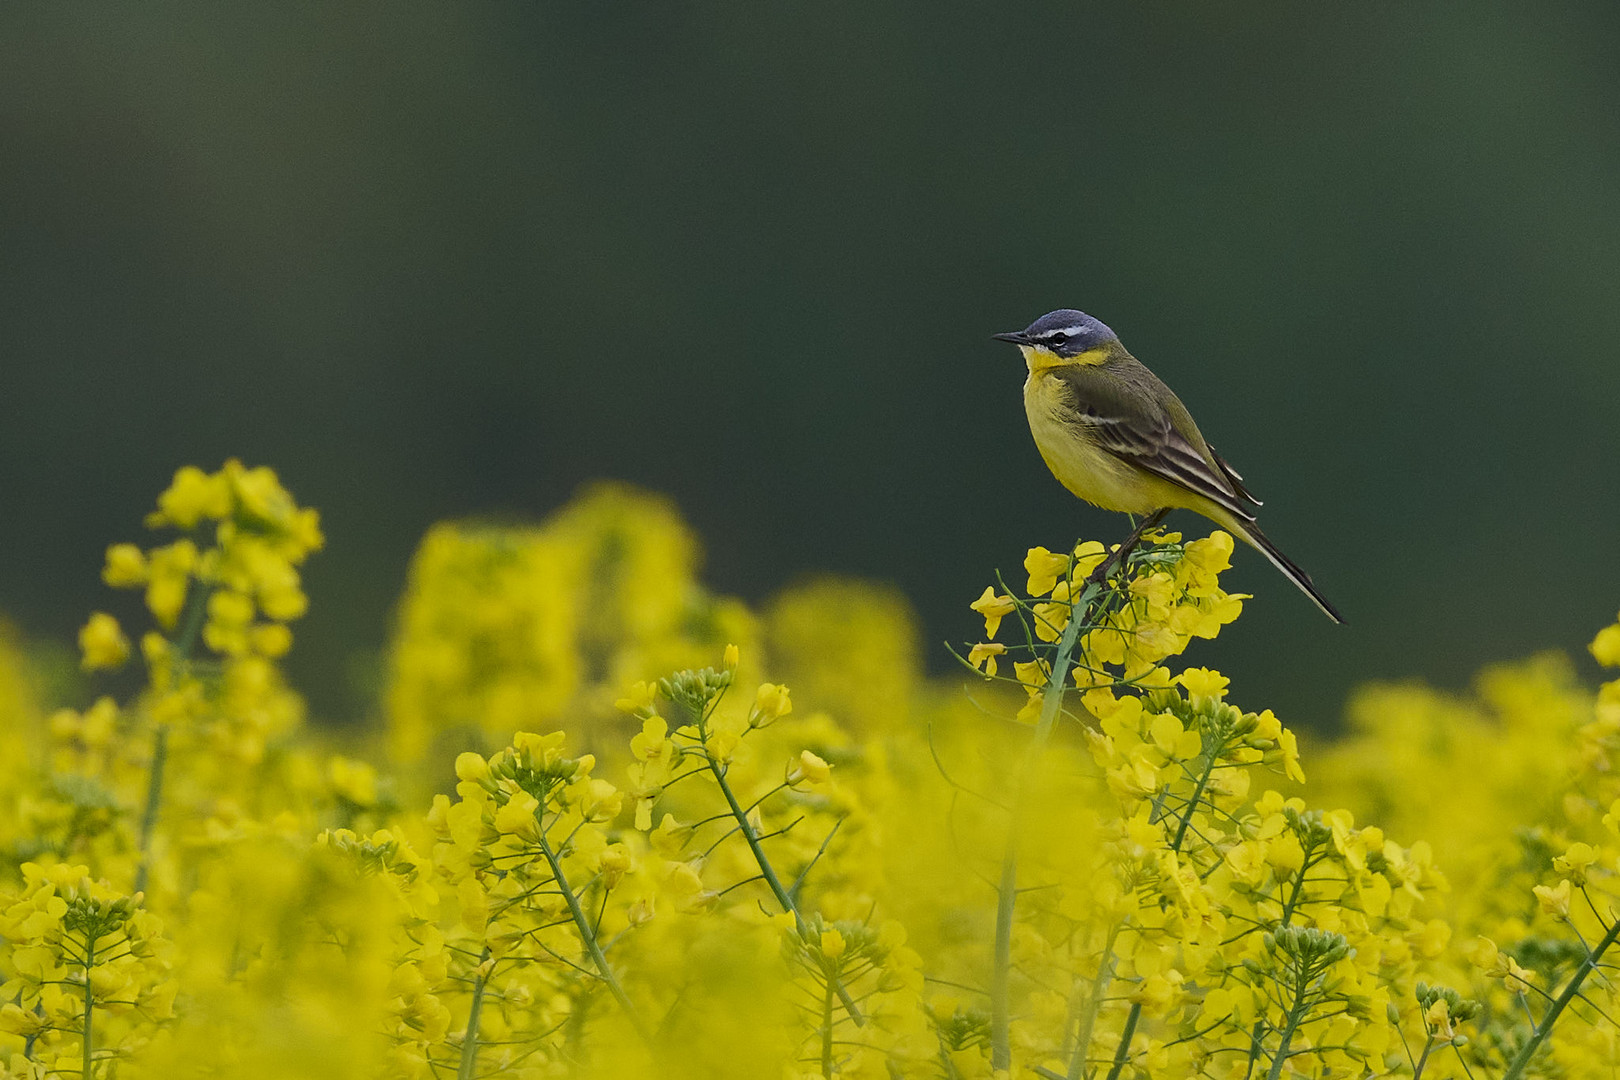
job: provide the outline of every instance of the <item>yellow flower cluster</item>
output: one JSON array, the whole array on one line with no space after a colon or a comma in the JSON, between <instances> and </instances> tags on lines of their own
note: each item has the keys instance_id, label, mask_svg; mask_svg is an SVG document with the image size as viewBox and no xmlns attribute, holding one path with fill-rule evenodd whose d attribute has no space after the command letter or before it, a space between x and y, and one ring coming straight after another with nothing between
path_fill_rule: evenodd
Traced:
<instances>
[{"instance_id":1,"label":"yellow flower cluster","mask_svg":"<svg viewBox=\"0 0 1620 1080\"><path fill-rule=\"evenodd\" d=\"M0 912L0 965L9 977L0 992L7 1000L0 1008L0 1031L23 1040L25 1051L8 1063L12 1072L91 1074L98 1068L109 1075L120 1060L143 1051L161 1025L172 1017L178 983L170 974L160 922L138 906L142 897L121 895L104 882L90 880L87 866L25 864L21 867L22 883Z\"/></svg>"},{"instance_id":2,"label":"yellow flower cluster","mask_svg":"<svg viewBox=\"0 0 1620 1080\"><path fill-rule=\"evenodd\" d=\"M1322 752L1322 781L1348 802L1406 829L1421 829L1430 836L1452 884L1441 910L1462 946L1437 969L1484 1004L1462 1050L1472 1068L1485 1074L1586 1076L1613 1070L1620 998L1609 976L1620 915L1620 678L1605 682L1594 696L1578 683L1568 659L1550 654L1523 663L1486 669L1470 695L1443 694L1417 685L1368 687L1352 705L1350 737ZM1589 651L1603 665L1620 666L1619 623L1600 630Z\"/></svg>"},{"instance_id":3,"label":"yellow flower cluster","mask_svg":"<svg viewBox=\"0 0 1620 1080\"><path fill-rule=\"evenodd\" d=\"M723 667L680 672L652 686L639 683L619 705L643 724L631 743L636 762L629 770L637 803L635 818L664 881L677 884L676 909L743 929L762 928L767 919L781 936L788 968L775 974L799 1008L796 1023L782 1032L815 1067L790 1070L789 1076L825 1075L836 1058L839 1075L882 1077L894 1068L926 1061L935 1053L922 1005L920 961L899 921L880 917L880 883L873 878L874 833L856 790L833 782L835 762L857 763L825 716L802 723L781 723L793 710L788 687L761 683L749 703L727 701L740 657L734 646L726 651Z\"/></svg>"},{"instance_id":4,"label":"yellow flower cluster","mask_svg":"<svg viewBox=\"0 0 1620 1080\"><path fill-rule=\"evenodd\" d=\"M696 582L697 543L666 501L616 485L600 485L542 527L442 523L428 532L413 561L397 620L385 701L394 757L405 766L422 763L432 751L453 753L469 746L488 751L515 730L542 730L567 721L600 729L614 717L613 703L623 686L650 674L696 664L733 640L749 648L755 639L754 619L739 602L708 595Z\"/></svg>"},{"instance_id":5,"label":"yellow flower cluster","mask_svg":"<svg viewBox=\"0 0 1620 1080\"><path fill-rule=\"evenodd\" d=\"M619 1036L633 1038L642 1021L604 955L603 941L629 927L623 881L632 868L631 851L611 838L604 826L619 816L624 797L611 783L593 776L594 758L564 756L564 733L541 736L523 733L488 760L468 751L456 759L457 800L438 795L427 818L434 833L433 883L455 908L455 921L444 928L426 921L395 980L411 991L401 997L399 1061L406 1076L430 1076L440 1069L475 1069L480 1039L489 1043L483 1068L506 1069L527 1054L555 1064L568 1060L567 1028L606 985L623 1010L615 1019L630 1029ZM466 1022L455 1034L476 1033L450 1045L447 1004L464 987L471 987Z\"/></svg>"},{"instance_id":6,"label":"yellow flower cluster","mask_svg":"<svg viewBox=\"0 0 1620 1080\"><path fill-rule=\"evenodd\" d=\"M144 588L146 604L157 626L140 637L149 677L142 693L124 705L103 696L86 708L60 708L50 715L38 753L52 780L47 789L16 795L15 815L0 823L0 833L15 850L15 862L44 857L86 863L109 880L130 882L135 890L170 889L187 858L220 837L237 832L244 815L242 771L262 767L277 742L291 738L302 721L302 703L283 683L275 662L292 644L287 621L301 616L307 606L297 568L322 543L316 512L298 507L271 471L230 461L212 475L190 466L179 471L146 522L152 527L184 529L184 537L143 550L132 543L109 547L102 579L116 588ZM110 614L96 613L79 634L84 666L88 671L119 666L132 652L123 630ZM294 758L279 761L278 780L297 775ZM160 834L160 816L171 827Z\"/></svg>"},{"instance_id":7,"label":"yellow flower cluster","mask_svg":"<svg viewBox=\"0 0 1620 1080\"><path fill-rule=\"evenodd\" d=\"M110 548L104 580L144 591L154 629L129 636L110 614L93 615L79 636L85 679L142 656L147 675L139 692L47 702L12 636L0 632L0 1079L230 1077L671 1077L1337 1080L1356 1077L1597 1078L1617 1067L1620 1006L1611 978L1620 922L1620 678L1591 693L1558 657L1485 672L1471 696L1377 686L1356 698L1347 739L1313 751L1309 789L1297 738L1272 712L1236 706L1223 675L1177 658L1236 619L1245 598L1222 590L1232 539L1152 533L1128 552L1094 543L1027 553L1021 589L999 580L974 602L986 639L965 647L968 691L922 676L913 622L893 591L851 582L816 581L776 598L759 616L697 584L695 542L665 502L622 488L597 488L539 528L439 525L417 553L390 657L385 730L350 735L337 754L312 730L277 664L306 605L299 574L321 533L272 473L231 462L215 473L182 469L148 523L184 534L159 546ZM1592 642L1598 661L1620 666L1620 622Z\"/></svg>"},{"instance_id":8,"label":"yellow flower cluster","mask_svg":"<svg viewBox=\"0 0 1620 1080\"><path fill-rule=\"evenodd\" d=\"M1007 833L997 908L1009 931L993 968L987 1022L988 1062L957 1050L952 1063L962 1077L1002 1068L1033 1070L1044 1076L1250 1077L1378 1075L1399 1067L1402 1026L1422 1029L1414 986L1418 968L1442 953L1451 937L1432 900L1443 884L1426 843L1401 846L1342 810L1323 812L1255 783L1261 769L1303 782L1296 739L1271 712L1247 713L1226 702L1228 679L1201 667L1172 673L1162 663L1237 615L1241 599L1219 589L1231 541L1220 533L1188 544L1173 534L1152 535L1128 554L1085 543L1070 554L1030 551L1026 595L988 591L975 605L993 639L1007 620L1023 629L1024 643L1001 646L1027 696L1021 716L1037 725L1030 752L997 785L1012 796L1001 816ZM1046 745L1062 716L1070 717L1098 774L1089 785L1073 748ZM1030 813L1031 782L1064 791L1060 801ZM994 678L983 644L966 662Z\"/></svg>"},{"instance_id":9,"label":"yellow flower cluster","mask_svg":"<svg viewBox=\"0 0 1620 1080\"><path fill-rule=\"evenodd\" d=\"M187 649L200 621L203 640L212 651L231 657L284 655L292 642L286 623L300 618L308 608L297 567L324 543L315 511L298 507L269 468L246 468L233 459L212 475L190 466L180 469L145 523L152 529L173 527L185 534L178 540L145 550L131 543L109 547L102 579L115 588L144 587L147 607L162 628L173 630L190 603L193 614L178 644ZM129 651L114 619L98 612L80 634L88 667L116 666ZM171 644L152 634L143 643L151 660Z\"/></svg>"},{"instance_id":10,"label":"yellow flower cluster","mask_svg":"<svg viewBox=\"0 0 1620 1080\"><path fill-rule=\"evenodd\" d=\"M391 945L364 884L333 887L341 868L321 859L314 839L323 826L374 826L385 801L372 765L328 755L302 730L303 704L283 680L276 661L292 640L287 626L306 606L297 569L321 542L315 511L299 508L271 471L228 462L215 473L182 468L147 523L187 534L146 550L125 543L109 548L103 578L115 588L143 588L155 628L140 637L146 684L126 702L106 696L32 720L40 711L13 652L0 643L0 730L17 735L0 790L0 907L14 914L0 966L6 1000L33 1020L7 1013L5 1056L12 1074L41 1077L67 1071L105 1077L167 1076L205 1059L290 1076L311 1058L336 1071L356 1061L352 1027L382 990L375 956ZM87 670L123 660L125 635L110 616L94 616L80 636Z\"/></svg>"},{"instance_id":11,"label":"yellow flower cluster","mask_svg":"<svg viewBox=\"0 0 1620 1080\"><path fill-rule=\"evenodd\" d=\"M1217 532L1206 538L1183 543L1178 533L1150 533L1146 544L1128 555L1131 573L1107 579L1108 601L1084 630L1084 641L1074 669L1074 680L1081 688L1134 682L1151 675L1160 662L1185 650L1192 638L1211 638L1240 615L1244 594L1228 594L1219 587L1218 575L1229 567L1234 542L1227 533ZM1027 601L988 588L970 607L984 617L987 640L970 648L968 664L994 677L998 670L997 658L1008 654L1008 646L995 640L1003 620L1016 615L1031 648L1035 642L1056 643L1067 627L1086 581L1110 555L1107 549L1095 541L1082 541L1069 554L1032 547L1025 558ZM1036 657L1014 665L1018 678L1030 695L1022 718L1031 719L1038 713L1049 669Z\"/></svg>"}]
</instances>

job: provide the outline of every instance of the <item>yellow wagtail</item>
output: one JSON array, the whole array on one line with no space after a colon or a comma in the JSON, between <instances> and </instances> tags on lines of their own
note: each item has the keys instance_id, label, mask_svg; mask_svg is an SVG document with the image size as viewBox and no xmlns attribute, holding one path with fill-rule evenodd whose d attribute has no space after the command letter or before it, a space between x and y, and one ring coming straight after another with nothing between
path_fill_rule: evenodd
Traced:
<instances>
[{"instance_id":1,"label":"yellow wagtail","mask_svg":"<svg viewBox=\"0 0 1620 1080\"><path fill-rule=\"evenodd\" d=\"M1256 547L1335 622L1346 621L1314 585L1307 573L1276 548L1259 529L1251 509L1262 504L1245 488L1241 476L1223 461L1204 439L1187 409L1170 389L1127 350L1110 327L1078 310L1060 309L1044 315L1022 331L994 335L996 339L1017 344L1030 372L1023 391L1026 413L1038 450L1055 477L1076 496L1101 508L1147 517L1175 507L1196 511Z\"/></svg>"}]
</instances>

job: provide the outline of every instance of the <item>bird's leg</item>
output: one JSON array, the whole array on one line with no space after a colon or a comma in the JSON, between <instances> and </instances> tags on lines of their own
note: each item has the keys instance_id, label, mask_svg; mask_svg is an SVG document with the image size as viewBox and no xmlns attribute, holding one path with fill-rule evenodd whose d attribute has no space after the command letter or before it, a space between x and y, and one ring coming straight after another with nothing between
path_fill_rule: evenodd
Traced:
<instances>
[{"instance_id":1,"label":"bird's leg","mask_svg":"<svg viewBox=\"0 0 1620 1080\"><path fill-rule=\"evenodd\" d=\"M1145 518L1136 526L1123 543L1100 564L1087 578L1086 585L1103 582L1112 572L1114 568L1123 564L1125 560L1146 532L1158 526L1168 514L1170 508L1161 508Z\"/></svg>"}]
</instances>

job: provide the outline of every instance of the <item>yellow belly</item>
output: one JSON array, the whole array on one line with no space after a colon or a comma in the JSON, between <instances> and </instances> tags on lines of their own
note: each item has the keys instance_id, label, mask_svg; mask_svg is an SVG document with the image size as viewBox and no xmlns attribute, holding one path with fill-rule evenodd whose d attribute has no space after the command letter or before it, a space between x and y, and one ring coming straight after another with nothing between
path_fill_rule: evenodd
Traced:
<instances>
[{"instance_id":1,"label":"yellow belly","mask_svg":"<svg viewBox=\"0 0 1620 1080\"><path fill-rule=\"evenodd\" d=\"M1027 419L1038 450L1054 476L1072 493L1099 508L1146 516L1163 507L1189 506L1188 491L1129 465L1092 442L1083 429L1064 421L1061 414L1064 406L1058 381L1035 371L1023 387Z\"/></svg>"}]
</instances>

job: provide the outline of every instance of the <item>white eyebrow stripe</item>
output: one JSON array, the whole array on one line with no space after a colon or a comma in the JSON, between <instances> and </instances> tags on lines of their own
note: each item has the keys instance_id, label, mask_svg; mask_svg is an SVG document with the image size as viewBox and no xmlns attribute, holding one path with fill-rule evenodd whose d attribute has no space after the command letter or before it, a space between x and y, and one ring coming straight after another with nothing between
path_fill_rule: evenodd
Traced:
<instances>
[{"instance_id":1,"label":"white eyebrow stripe","mask_svg":"<svg viewBox=\"0 0 1620 1080\"><path fill-rule=\"evenodd\" d=\"M1052 329L1033 336L1035 340L1045 340L1049 338L1060 336L1074 336L1081 332L1084 324L1075 324L1067 327Z\"/></svg>"}]
</instances>

